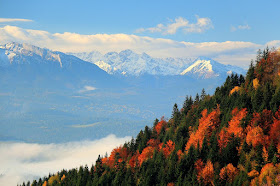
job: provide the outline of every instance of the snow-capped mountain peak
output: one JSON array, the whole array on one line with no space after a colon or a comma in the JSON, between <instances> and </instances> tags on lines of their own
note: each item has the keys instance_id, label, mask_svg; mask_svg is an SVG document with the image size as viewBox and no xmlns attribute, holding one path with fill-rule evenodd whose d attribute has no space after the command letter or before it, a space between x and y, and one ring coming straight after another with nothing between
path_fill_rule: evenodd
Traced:
<instances>
[{"instance_id":1,"label":"snow-capped mountain peak","mask_svg":"<svg viewBox=\"0 0 280 186\"><path fill-rule=\"evenodd\" d=\"M212 78L220 76L225 76L229 75L233 73L241 74L245 74L245 70L239 67L228 65L223 64L219 63L218 62L206 57L199 57L187 68L180 74L182 75L186 75L191 76L197 78L205 79Z\"/></svg>"},{"instance_id":2,"label":"snow-capped mountain peak","mask_svg":"<svg viewBox=\"0 0 280 186\"><path fill-rule=\"evenodd\" d=\"M7 55L10 61L10 63L16 63L20 64L25 63L25 60L22 59L22 56L28 56L33 58L39 63L42 58L48 61L58 62L60 66L61 67L62 67L62 63L61 61L60 54L52 51L48 49L42 48L28 44L23 43L23 44L12 42L13 43L8 43L0 46L1 49L5 50L5 54Z\"/></svg>"},{"instance_id":3,"label":"snow-capped mountain peak","mask_svg":"<svg viewBox=\"0 0 280 186\"><path fill-rule=\"evenodd\" d=\"M142 74L161 75L178 75L187 67L188 67L191 60L187 58L154 58L150 56L146 53L138 54L129 49L116 53L118 52L110 52L102 56L99 55L93 56L91 52L86 55L85 53L70 53L73 55L81 59L95 64L105 71L110 74L122 74L129 75L138 76Z\"/></svg>"},{"instance_id":4,"label":"snow-capped mountain peak","mask_svg":"<svg viewBox=\"0 0 280 186\"><path fill-rule=\"evenodd\" d=\"M201 77L207 79L207 78L211 78L217 76L219 76L219 74L218 74L213 71L213 67L211 61L212 60L208 58L204 58L200 57L191 65L180 74L183 75L196 74L196 76Z\"/></svg>"}]
</instances>

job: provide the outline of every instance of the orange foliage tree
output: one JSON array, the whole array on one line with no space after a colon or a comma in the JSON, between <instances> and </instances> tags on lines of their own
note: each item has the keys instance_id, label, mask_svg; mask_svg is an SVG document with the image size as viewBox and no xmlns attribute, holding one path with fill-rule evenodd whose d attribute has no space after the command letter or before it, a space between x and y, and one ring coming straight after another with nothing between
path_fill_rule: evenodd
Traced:
<instances>
[{"instance_id":1,"label":"orange foliage tree","mask_svg":"<svg viewBox=\"0 0 280 186\"><path fill-rule=\"evenodd\" d=\"M260 121L259 126L263 129L265 134L267 134L270 129L271 126L273 121L273 116L271 111L266 109L264 109L261 114L260 119Z\"/></svg>"},{"instance_id":2,"label":"orange foliage tree","mask_svg":"<svg viewBox=\"0 0 280 186\"><path fill-rule=\"evenodd\" d=\"M270 140L271 140L276 144L274 145L280 144L280 116L278 120L278 111L275 115L274 121L271 127L269 132Z\"/></svg>"},{"instance_id":3,"label":"orange foliage tree","mask_svg":"<svg viewBox=\"0 0 280 186\"><path fill-rule=\"evenodd\" d=\"M198 142L200 144L200 148L202 148L204 137L210 138L211 135L213 130L220 124L219 115L220 117L220 111L219 104L215 110L214 110L209 114L207 114L207 109L204 109L202 112L202 116L200 120L199 118L199 125L197 131L190 134L190 137L186 145L185 149L187 152L192 145L197 146Z\"/></svg>"},{"instance_id":4,"label":"orange foliage tree","mask_svg":"<svg viewBox=\"0 0 280 186\"><path fill-rule=\"evenodd\" d=\"M205 166L201 171L199 175L198 173L198 179L199 181L202 180L204 184L204 185L208 185L209 184L214 185L213 181L214 179L214 170L212 162L209 160L208 160Z\"/></svg>"},{"instance_id":5,"label":"orange foliage tree","mask_svg":"<svg viewBox=\"0 0 280 186\"><path fill-rule=\"evenodd\" d=\"M198 179L200 179L200 175L202 170L204 166L204 164L202 160L200 159L199 159L195 162L194 166L196 170L198 177L199 175Z\"/></svg>"},{"instance_id":6,"label":"orange foliage tree","mask_svg":"<svg viewBox=\"0 0 280 186\"><path fill-rule=\"evenodd\" d=\"M128 157L129 154L127 148L123 147L119 146L121 147L118 147L112 150L112 151L109 157L108 158L106 157L102 158L102 164L105 164L111 167L112 167L118 163L116 162L119 162L126 161Z\"/></svg>"},{"instance_id":7,"label":"orange foliage tree","mask_svg":"<svg viewBox=\"0 0 280 186\"><path fill-rule=\"evenodd\" d=\"M265 162L269 161L268 160L268 155L269 157L268 152L265 147L263 147L263 151L262 156Z\"/></svg>"},{"instance_id":8,"label":"orange foliage tree","mask_svg":"<svg viewBox=\"0 0 280 186\"><path fill-rule=\"evenodd\" d=\"M262 168L260 173L258 177L257 177L251 181L251 185L258 185L256 184L265 185L263 184L270 185L274 185L273 182L277 185L279 185L280 184L280 180L278 180L278 178L280 175L280 164L275 165L275 167L272 163L268 163Z\"/></svg>"},{"instance_id":9,"label":"orange foliage tree","mask_svg":"<svg viewBox=\"0 0 280 186\"><path fill-rule=\"evenodd\" d=\"M254 127L248 126L248 132L246 138L247 145L248 144L252 144L253 147L255 147L259 144L264 144L264 136L262 128L258 126Z\"/></svg>"},{"instance_id":10,"label":"orange foliage tree","mask_svg":"<svg viewBox=\"0 0 280 186\"><path fill-rule=\"evenodd\" d=\"M149 146L145 148L144 148L142 152L139 156L138 159L140 167L141 166L143 162L150 158L152 158L153 154L153 153L155 149L154 147Z\"/></svg>"},{"instance_id":11,"label":"orange foliage tree","mask_svg":"<svg viewBox=\"0 0 280 186\"><path fill-rule=\"evenodd\" d=\"M255 170L253 170L248 173L248 177L251 178L257 177L259 174L259 172L258 171L254 169Z\"/></svg>"},{"instance_id":12,"label":"orange foliage tree","mask_svg":"<svg viewBox=\"0 0 280 186\"><path fill-rule=\"evenodd\" d=\"M255 112L254 114L253 112L253 118L251 119L250 126L256 127L254 126L256 126L260 123L261 119L261 118L260 114Z\"/></svg>"},{"instance_id":13,"label":"orange foliage tree","mask_svg":"<svg viewBox=\"0 0 280 186\"><path fill-rule=\"evenodd\" d=\"M222 168L219 175L220 175L220 179L224 180L230 183L232 183L235 177L238 173L238 171L236 167L234 167L231 163L226 166L227 167Z\"/></svg>"},{"instance_id":14,"label":"orange foliage tree","mask_svg":"<svg viewBox=\"0 0 280 186\"><path fill-rule=\"evenodd\" d=\"M137 166L138 160L139 154L140 156L139 150L137 150L135 154L130 158L129 163L130 167L132 167L133 168Z\"/></svg>"},{"instance_id":15,"label":"orange foliage tree","mask_svg":"<svg viewBox=\"0 0 280 186\"><path fill-rule=\"evenodd\" d=\"M173 151L175 148L175 143L173 141L169 140L166 144L164 148L163 147L163 152L165 156L166 157L170 155Z\"/></svg>"},{"instance_id":16,"label":"orange foliage tree","mask_svg":"<svg viewBox=\"0 0 280 186\"><path fill-rule=\"evenodd\" d=\"M232 114L233 117L232 118L229 122L228 130L227 130L229 134L231 134L233 133L235 137L243 138L244 133L243 132L243 128L240 126L242 119L246 117L247 113L247 109L245 108L244 108L239 111L238 112L238 108L234 108L236 109L233 109Z\"/></svg>"},{"instance_id":17,"label":"orange foliage tree","mask_svg":"<svg viewBox=\"0 0 280 186\"><path fill-rule=\"evenodd\" d=\"M147 146L156 147L160 144L160 140L158 139L152 139L154 138L150 139L147 143Z\"/></svg>"},{"instance_id":18,"label":"orange foliage tree","mask_svg":"<svg viewBox=\"0 0 280 186\"><path fill-rule=\"evenodd\" d=\"M242 127L241 126L241 121L246 117L247 113L247 109L245 108L244 108L239 111L238 108L234 108L232 111L232 118L229 122L229 123L228 127L224 127L220 132L218 136L218 144L220 148L225 148L227 145L229 141L232 134L236 137L238 137L242 139L245 137L245 133Z\"/></svg>"},{"instance_id":19,"label":"orange foliage tree","mask_svg":"<svg viewBox=\"0 0 280 186\"><path fill-rule=\"evenodd\" d=\"M154 129L156 130L157 134L160 134L162 128L166 126L167 124L167 123L164 119L163 117L160 122L157 123Z\"/></svg>"},{"instance_id":20,"label":"orange foliage tree","mask_svg":"<svg viewBox=\"0 0 280 186\"><path fill-rule=\"evenodd\" d=\"M274 51L267 51L267 52L266 56L262 57L258 62L255 69L255 73L257 78L262 82L268 81L269 80L273 80L274 76L278 74L279 68L280 55L279 54L277 51L273 50Z\"/></svg>"},{"instance_id":21,"label":"orange foliage tree","mask_svg":"<svg viewBox=\"0 0 280 186\"><path fill-rule=\"evenodd\" d=\"M218 136L218 145L221 149L226 147L228 143L230 138L230 134L227 132L226 128L223 128L220 132Z\"/></svg>"},{"instance_id":22,"label":"orange foliage tree","mask_svg":"<svg viewBox=\"0 0 280 186\"><path fill-rule=\"evenodd\" d=\"M277 120L276 122L275 120L271 127L270 134L271 139L277 144L279 144L280 142L280 120Z\"/></svg>"},{"instance_id":23,"label":"orange foliage tree","mask_svg":"<svg viewBox=\"0 0 280 186\"><path fill-rule=\"evenodd\" d=\"M174 186L176 185L172 182L170 183L168 183L167 186Z\"/></svg>"}]
</instances>

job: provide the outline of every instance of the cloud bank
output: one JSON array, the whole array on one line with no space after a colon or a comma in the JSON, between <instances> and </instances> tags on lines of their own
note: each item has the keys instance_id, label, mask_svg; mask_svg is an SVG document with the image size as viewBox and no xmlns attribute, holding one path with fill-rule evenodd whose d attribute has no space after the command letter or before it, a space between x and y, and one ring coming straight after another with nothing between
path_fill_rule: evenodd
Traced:
<instances>
[{"instance_id":1,"label":"cloud bank","mask_svg":"<svg viewBox=\"0 0 280 186\"><path fill-rule=\"evenodd\" d=\"M236 41L214 42L209 42L195 43L183 41L177 41L169 39L157 38L142 36L122 34L105 34L83 35L75 33L71 33L67 32L63 33L55 33L53 34L46 31L26 29L14 26L6 26L4 27L0 27L0 44L4 44L10 42L28 43L36 46L50 48L48 49L64 52L83 52L98 51L104 54L113 51L119 52L123 50L130 49L138 53L144 52L154 57L158 57L162 58L169 57L173 57L194 58L200 56L207 56L216 60L223 59L220 63L238 65L242 67L248 67L251 60L255 58L256 50L265 48L268 45L262 45L250 42ZM175 30L181 25L172 26ZM278 43L279 41L268 42L271 43ZM204 24L204 21L198 24ZM171 28L169 32L173 32ZM194 28L188 28L191 29L195 29L195 25Z\"/></svg>"},{"instance_id":2,"label":"cloud bank","mask_svg":"<svg viewBox=\"0 0 280 186\"><path fill-rule=\"evenodd\" d=\"M136 33L147 32L153 33L158 32L163 34L164 35L172 35L176 33L179 29L181 29L185 32L183 33L201 33L211 28L213 28L213 25L211 19L206 17L207 18L201 18L198 16L196 16L197 20L197 22L195 23L188 23L190 22L186 19L182 17L179 17L174 20L170 19L170 23L166 24L167 25L162 24L158 24L156 27L144 28L140 28L136 30Z\"/></svg>"},{"instance_id":3,"label":"cloud bank","mask_svg":"<svg viewBox=\"0 0 280 186\"><path fill-rule=\"evenodd\" d=\"M39 177L48 176L49 173L55 173L63 169L72 169L86 164L90 167L96 160L99 154L104 156L107 151L109 153L116 147L131 139L131 137L118 138L114 135L110 135L105 138L94 141L71 142L59 144L34 144L26 143L4 142L0 142L0 185L16 185L28 180L38 179Z\"/></svg>"}]
</instances>

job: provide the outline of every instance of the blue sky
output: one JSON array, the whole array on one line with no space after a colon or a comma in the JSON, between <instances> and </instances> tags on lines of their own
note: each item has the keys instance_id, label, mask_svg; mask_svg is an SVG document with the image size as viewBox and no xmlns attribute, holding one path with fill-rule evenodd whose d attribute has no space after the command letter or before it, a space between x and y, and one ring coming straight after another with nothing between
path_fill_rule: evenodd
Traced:
<instances>
[{"instance_id":1,"label":"blue sky","mask_svg":"<svg viewBox=\"0 0 280 186\"><path fill-rule=\"evenodd\" d=\"M100 1L89 1L51 0L43 1L33 0L25 1L19 0L7 1L1 0L0 7L0 16L4 18L21 18L34 20L30 23L12 23L16 25L26 28L45 30L51 32L73 32L83 34L93 34L102 33L113 34L118 33L135 34L135 29L153 27L160 23L165 24L170 19L174 19L178 17L182 17L192 22L196 21L195 15L211 19L214 28L201 33L186 34L180 31L172 35L163 35L159 33L136 33L139 35L145 35L153 37L160 37L193 42L199 42L216 41L220 42L229 40L234 41L248 41L263 44L271 40L279 38L280 23L277 23L280 19L279 9L280 5L280 1L247 1L242 0L228 1L224 0L188 1L156 1L146 0L136 1L130 0L110 1L106 0ZM231 26L248 25L250 29L231 31Z\"/></svg>"},{"instance_id":2,"label":"blue sky","mask_svg":"<svg viewBox=\"0 0 280 186\"><path fill-rule=\"evenodd\" d=\"M270 42L277 40L274 44L278 45L280 25L279 21L280 17L279 11L280 1L276 0L272 0L267 2L256 0L237 0L233 1L225 0L205 0L189 1L185 0L169 1L145 0L137 1L131 0L107 1L109 0L97 1L46 0L48 1L30 0L26 1L18 0L8 1L0 0L0 18L27 19L32 21L4 21L0 19L0 28L8 25L23 29L28 29L46 31L51 34L57 33L62 34L66 32L86 35L107 34L112 35L116 34L135 35L141 37L148 37L154 39L161 38L179 42L201 43L208 42L215 42L238 41L256 44L252 49L251 54L258 48L263 48ZM218 57L216 53L211 54L205 53L212 57L221 60L225 60L225 58ZM45 47L58 50L62 49L47 44ZM148 52L135 47L131 48L139 52ZM90 47L98 50L106 52L104 48ZM183 56L182 52L180 53L169 54L174 56L178 55ZM224 53L230 53L231 57L235 53L231 50ZM28 40L20 38L19 41L28 42ZM131 47L130 45L119 48ZM159 51L155 56L160 56ZM41 46L41 43L33 43ZM109 49L114 50L113 46ZM205 55L202 51L201 55Z\"/></svg>"}]
</instances>

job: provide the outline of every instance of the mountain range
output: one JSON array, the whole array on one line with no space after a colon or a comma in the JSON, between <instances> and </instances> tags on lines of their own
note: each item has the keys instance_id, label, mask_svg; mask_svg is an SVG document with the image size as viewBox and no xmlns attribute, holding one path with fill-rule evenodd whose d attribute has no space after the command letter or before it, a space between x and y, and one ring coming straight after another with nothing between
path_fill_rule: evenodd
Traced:
<instances>
[{"instance_id":1,"label":"mountain range","mask_svg":"<svg viewBox=\"0 0 280 186\"><path fill-rule=\"evenodd\" d=\"M164 116L169 117L174 102L182 103L186 95L194 96L204 88L206 92L212 94L217 86L221 84L230 73L239 73L244 74L245 70L240 68L222 64L208 58L201 57L193 61L189 59L171 58L164 59L154 58L145 54L136 54L130 50L126 50L119 53L113 52L103 55L97 52L73 54L72 55L26 44L9 43L0 46L0 124L0 140L7 140L46 143L71 141L85 139L98 139L113 133L118 136L134 135L147 124L151 125L154 118Z\"/></svg>"},{"instance_id":2,"label":"mountain range","mask_svg":"<svg viewBox=\"0 0 280 186\"><path fill-rule=\"evenodd\" d=\"M135 53L130 50L125 50L118 53L116 52L110 52L103 55L96 51L91 52L75 53L68 53L86 61L93 63L105 71L110 74L115 74L130 75L137 76L145 74L156 75L184 75L191 76L195 78L200 78L204 79L213 78L220 76L226 76L232 73L243 74L245 73L245 70L239 67L230 65L225 65L206 57L198 57L197 59L193 60L189 58L154 58L145 53L139 54Z\"/></svg>"}]
</instances>

